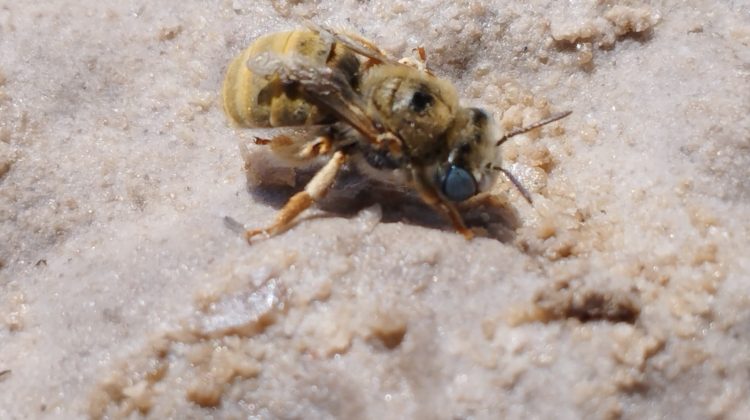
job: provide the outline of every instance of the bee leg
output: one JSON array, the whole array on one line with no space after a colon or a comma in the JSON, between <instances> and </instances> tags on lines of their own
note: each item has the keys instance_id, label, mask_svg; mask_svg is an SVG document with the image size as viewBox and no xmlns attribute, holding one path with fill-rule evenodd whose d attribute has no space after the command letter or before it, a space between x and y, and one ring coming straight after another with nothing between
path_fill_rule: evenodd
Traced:
<instances>
[{"instance_id":1,"label":"bee leg","mask_svg":"<svg viewBox=\"0 0 750 420\"><path fill-rule=\"evenodd\" d=\"M432 74L428 67L427 62L427 57L426 52L424 47L420 45L420 46L413 48L412 51L414 53L414 57L404 57L399 60L399 63L404 64L417 69L417 70L428 73L428 74Z\"/></svg>"},{"instance_id":2,"label":"bee leg","mask_svg":"<svg viewBox=\"0 0 750 420\"><path fill-rule=\"evenodd\" d=\"M425 203L435 208L446 216L451 222L455 230L463 235L466 240L471 240L475 234L465 224L462 217L456 208L450 203L444 201L434 189L425 180L422 175L416 174L415 179L416 189Z\"/></svg>"},{"instance_id":3,"label":"bee leg","mask_svg":"<svg viewBox=\"0 0 750 420\"><path fill-rule=\"evenodd\" d=\"M258 137L253 137L252 142L257 145L269 145L276 155L295 161L305 161L320 156L329 154L333 146L333 140L328 136L322 135L311 141L302 142L296 141L288 135L281 134L269 139Z\"/></svg>"},{"instance_id":4,"label":"bee leg","mask_svg":"<svg viewBox=\"0 0 750 420\"><path fill-rule=\"evenodd\" d=\"M484 191L458 204L458 207L462 210L468 210L476 208L485 205L492 207L504 208L508 205L508 201L488 191Z\"/></svg>"},{"instance_id":5,"label":"bee leg","mask_svg":"<svg viewBox=\"0 0 750 420\"><path fill-rule=\"evenodd\" d=\"M259 229L253 229L245 231L245 238L250 242L253 237L262 234L269 236L275 235L287 229L292 222L299 214L325 195L330 186L332 185L339 170L347 159L347 155L341 151L336 151L331 158L314 176L306 186L304 190L295 194L289 200L277 214L275 221L270 226Z\"/></svg>"},{"instance_id":6,"label":"bee leg","mask_svg":"<svg viewBox=\"0 0 750 420\"><path fill-rule=\"evenodd\" d=\"M255 136L252 139L253 144L260 145L266 145L271 144L274 140L275 138L269 139ZM283 137L281 136L277 136L276 138L280 137Z\"/></svg>"},{"instance_id":7,"label":"bee leg","mask_svg":"<svg viewBox=\"0 0 750 420\"><path fill-rule=\"evenodd\" d=\"M427 61L427 57L426 52L424 47L420 45L412 50L416 56L415 61L416 59L416 66L418 70L426 72L431 73L428 68Z\"/></svg>"},{"instance_id":8,"label":"bee leg","mask_svg":"<svg viewBox=\"0 0 750 420\"><path fill-rule=\"evenodd\" d=\"M330 137L326 136L319 136L311 142L306 145L299 153L299 157L303 159L310 159L318 156L325 155L329 154L332 149L333 145L333 141Z\"/></svg>"},{"instance_id":9,"label":"bee leg","mask_svg":"<svg viewBox=\"0 0 750 420\"><path fill-rule=\"evenodd\" d=\"M426 68L427 57L425 49L423 46L419 46L415 48L418 58L425 66Z\"/></svg>"},{"instance_id":10,"label":"bee leg","mask_svg":"<svg viewBox=\"0 0 750 420\"><path fill-rule=\"evenodd\" d=\"M462 217L455 207L451 204L445 202L439 198L435 201L431 202L432 198L422 195L422 199L429 204L436 208L449 218L455 230L459 233L463 235L466 240L470 240L475 236L472 230L466 227Z\"/></svg>"}]
</instances>

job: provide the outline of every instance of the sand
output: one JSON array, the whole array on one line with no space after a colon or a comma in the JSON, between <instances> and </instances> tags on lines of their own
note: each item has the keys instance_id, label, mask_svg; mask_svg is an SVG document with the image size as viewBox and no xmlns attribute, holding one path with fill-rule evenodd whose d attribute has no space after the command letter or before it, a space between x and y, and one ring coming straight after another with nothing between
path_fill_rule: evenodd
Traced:
<instances>
[{"instance_id":1,"label":"sand","mask_svg":"<svg viewBox=\"0 0 750 420\"><path fill-rule=\"evenodd\" d=\"M314 1L122 2L53 0L44 2L2 2L0 18L0 418L446 418L742 418L750 409L750 228L750 118L750 3L738 1L537 1L509 4L499 1ZM507 131L555 111L573 110L571 117L505 143L502 162L535 196L532 207L505 181L494 187L500 207L470 210L468 220L487 234L468 242L409 191L389 191L348 170L328 197L284 234L249 245L221 221L228 215L254 228L265 224L310 174L275 171L262 147L247 144L256 132L231 128L221 110L219 92L226 64L261 34L297 27L302 18L359 32L398 57L423 44L432 70L455 83L464 104L483 106Z\"/></svg>"}]
</instances>

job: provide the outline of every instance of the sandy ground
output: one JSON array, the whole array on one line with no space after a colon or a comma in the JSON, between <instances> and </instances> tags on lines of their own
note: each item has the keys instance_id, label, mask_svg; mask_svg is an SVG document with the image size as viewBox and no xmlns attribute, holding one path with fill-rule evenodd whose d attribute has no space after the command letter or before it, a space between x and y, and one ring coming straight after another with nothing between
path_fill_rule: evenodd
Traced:
<instances>
[{"instance_id":1,"label":"sandy ground","mask_svg":"<svg viewBox=\"0 0 750 420\"><path fill-rule=\"evenodd\" d=\"M530 1L314 1L5 1L0 11L0 419L89 417L218 418L743 418L750 409L750 187L750 6L747 1ZM399 57L423 43L434 71L455 83L466 104L482 104L507 129L532 122L548 111L573 110L573 115L536 133L518 137L503 147L504 163L535 194L533 208L504 182L496 186L506 210L476 209L469 219L494 234L468 242L408 193L381 192L353 173L346 173L328 198L287 233L249 246L221 223L226 214L255 227L267 223L295 189L251 185L248 175L263 175L264 151L252 146L248 174L237 146L247 142L253 131L231 129L221 110L218 94L227 62L260 34L296 27L299 16L360 32Z\"/></svg>"}]
</instances>

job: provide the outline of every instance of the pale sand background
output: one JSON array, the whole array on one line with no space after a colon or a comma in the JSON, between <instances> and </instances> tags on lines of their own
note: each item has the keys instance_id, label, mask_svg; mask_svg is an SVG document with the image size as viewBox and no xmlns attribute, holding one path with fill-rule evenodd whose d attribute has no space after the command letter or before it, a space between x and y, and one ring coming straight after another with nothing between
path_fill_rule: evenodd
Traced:
<instances>
[{"instance_id":1,"label":"pale sand background","mask_svg":"<svg viewBox=\"0 0 750 420\"><path fill-rule=\"evenodd\" d=\"M0 2L0 372L0 418L76 418L90 415L174 417L359 418L743 418L750 409L750 187L750 6L747 1L457 1L250 1L4 1ZM519 227L475 211L500 238L465 241L409 195L382 194L382 209L340 191L363 183L350 173L319 210L286 234L249 246L222 225L226 214L255 226L268 222L291 190L249 188L237 144L252 135L229 128L218 104L220 82L229 59L260 34L295 27L295 15L361 32L398 56L424 43L434 71L454 81L468 103L485 105L508 128L533 121L547 111L574 110L574 115L537 133L515 139L504 148L505 162L536 195L533 209L503 183L497 192L517 214Z\"/></svg>"}]
</instances>

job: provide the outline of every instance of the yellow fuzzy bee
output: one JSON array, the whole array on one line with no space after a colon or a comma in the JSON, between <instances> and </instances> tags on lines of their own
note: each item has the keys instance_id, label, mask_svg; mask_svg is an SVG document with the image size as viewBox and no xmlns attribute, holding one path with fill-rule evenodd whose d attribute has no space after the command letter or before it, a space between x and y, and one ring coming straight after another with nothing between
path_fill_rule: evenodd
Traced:
<instances>
[{"instance_id":1,"label":"yellow fuzzy bee","mask_svg":"<svg viewBox=\"0 0 750 420\"><path fill-rule=\"evenodd\" d=\"M243 232L248 241L258 234L273 235L286 229L301 212L325 195L343 165L349 160L366 174L387 182L413 187L425 202L447 216L457 231L469 239L474 235L465 225L455 205L488 190L495 182L498 172L504 172L529 202L530 196L510 173L499 166L498 146L511 137L565 117L571 112L560 113L497 138L493 122L482 109L461 107L455 87L448 81L437 77L426 68L424 50L419 48L419 58L396 60L369 41L356 35L333 31L311 25L304 29L268 34L257 39L230 63L223 85L223 105L226 114L235 125L245 127L314 127L313 134L308 137L282 134L270 139L255 138L255 144L269 145L274 153L294 165L303 165L316 158L327 157L327 162L301 191L290 198L271 225ZM238 227L238 223L227 217L228 225Z\"/></svg>"}]
</instances>

